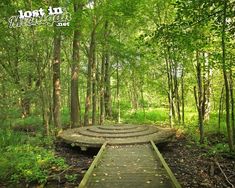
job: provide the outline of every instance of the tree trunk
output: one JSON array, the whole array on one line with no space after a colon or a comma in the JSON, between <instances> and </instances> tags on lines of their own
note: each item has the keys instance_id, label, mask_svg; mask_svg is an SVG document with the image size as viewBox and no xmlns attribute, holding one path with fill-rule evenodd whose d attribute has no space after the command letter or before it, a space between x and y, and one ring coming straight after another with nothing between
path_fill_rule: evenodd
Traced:
<instances>
[{"instance_id":1,"label":"tree trunk","mask_svg":"<svg viewBox=\"0 0 235 188\"><path fill-rule=\"evenodd\" d=\"M49 121L49 125L52 125L53 123L53 90L50 88L53 88L53 82L48 82L45 80L53 80L53 66L50 66L50 62L51 52L48 48L46 51L45 64L45 70L44 74L45 76L44 81L45 79L44 86L45 99L46 101L47 107L46 111L47 110ZM49 46L49 41L48 44ZM45 71L47 70L48 72Z\"/></svg>"},{"instance_id":2,"label":"tree trunk","mask_svg":"<svg viewBox=\"0 0 235 188\"><path fill-rule=\"evenodd\" d=\"M140 92L141 94L142 108L144 115L144 119L146 119L146 115L144 103L144 94L143 87L144 83L142 79L141 84Z\"/></svg>"},{"instance_id":3,"label":"tree trunk","mask_svg":"<svg viewBox=\"0 0 235 188\"><path fill-rule=\"evenodd\" d=\"M231 67L230 68L230 87L231 103L231 121L232 127L233 137L233 141L235 141L235 121L234 106L234 100L233 85L233 79L232 75L233 75Z\"/></svg>"},{"instance_id":4,"label":"tree trunk","mask_svg":"<svg viewBox=\"0 0 235 188\"><path fill-rule=\"evenodd\" d=\"M110 63L109 56L108 52L106 52L105 57L105 74L104 78L105 88L104 97L105 109L105 113L106 117L112 118L110 117L112 117L111 100L111 94L110 77Z\"/></svg>"},{"instance_id":5,"label":"tree trunk","mask_svg":"<svg viewBox=\"0 0 235 188\"><path fill-rule=\"evenodd\" d=\"M117 71L116 69L117 73L117 101L118 115L118 123L122 122L121 121L120 112L120 84L119 69L119 62L117 59Z\"/></svg>"},{"instance_id":6,"label":"tree trunk","mask_svg":"<svg viewBox=\"0 0 235 188\"><path fill-rule=\"evenodd\" d=\"M173 74L173 65L170 52L170 48L168 48L168 58L169 56L168 61L169 75L170 85L168 85L172 88L168 91L171 91L171 105L172 117L172 121L174 120L175 123L175 107L174 103L175 97L174 88L173 77L172 72Z\"/></svg>"},{"instance_id":7,"label":"tree trunk","mask_svg":"<svg viewBox=\"0 0 235 188\"><path fill-rule=\"evenodd\" d=\"M196 67L197 73L197 78L198 92L197 99L196 103L197 101L198 117L199 124L200 136L200 142L201 144L204 143L204 133L203 116L203 96L202 81L201 68L201 64L199 58L199 53L197 50L196 55L196 59L197 63ZM196 95L196 92L195 93Z\"/></svg>"},{"instance_id":8,"label":"tree trunk","mask_svg":"<svg viewBox=\"0 0 235 188\"><path fill-rule=\"evenodd\" d=\"M184 107L185 109L184 105L185 107L184 102L184 68L182 68L181 83L181 105L182 111L181 109L182 113L182 121L183 127L185 124L185 112Z\"/></svg>"},{"instance_id":9,"label":"tree trunk","mask_svg":"<svg viewBox=\"0 0 235 188\"><path fill-rule=\"evenodd\" d=\"M45 77L44 69L43 71L40 66L40 62L39 61L35 59L36 63L35 61L36 67L38 80L37 81L38 84L36 84L39 89L39 94L41 101L41 108L43 121L44 129L44 134L48 136L50 135L49 119L50 113L48 101L47 96L45 90L48 89L44 86L43 85L43 77Z\"/></svg>"},{"instance_id":10,"label":"tree trunk","mask_svg":"<svg viewBox=\"0 0 235 188\"><path fill-rule=\"evenodd\" d=\"M54 46L53 65L53 111L54 125L58 132L59 131L62 129L61 122L61 116L60 112L61 102L61 97L60 92L61 92L60 73L60 67L61 59L60 55L61 51L61 34L58 28L55 27L54 30Z\"/></svg>"},{"instance_id":11,"label":"tree trunk","mask_svg":"<svg viewBox=\"0 0 235 188\"><path fill-rule=\"evenodd\" d=\"M96 75L97 75L96 62L95 47L95 43L94 46L94 50L92 51L93 55L92 56L93 60L92 61L92 125L95 125L96 123L96 107L97 109L96 105L97 99L96 84L97 86L96 78L97 80Z\"/></svg>"},{"instance_id":12,"label":"tree trunk","mask_svg":"<svg viewBox=\"0 0 235 188\"><path fill-rule=\"evenodd\" d=\"M172 129L173 125L173 108L172 110L173 106L172 93L172 82L171 75L170 71L171 71L170 67L167 52L165 55L166 69L167 73L168 89L168 94L169 110L169 118L170 126ZM169 49L168 52L169 54Z\"/></svg>"},{"instance_id":13,"label":"tree trunk","mask_svg":"<svg viewBox=\"0 0 235 188\"><path fill-rule=\"evenodd\" d=\"M91 38L89 50L88 59L88 66L87 79L87 83L86 98L85 107L84 122L84 126L90 125L89 124L89 115L91 103L91 99L92 85L92 71L93 59L95 44L95 30L93 27L93 30L91 34Z\"/></svg>"},{"instance_id":14,"label":"tree trunk","mask_svg":"<svg viewBox=\"0 0 235 188\"><path fill-rule=\"evenodd\" d=\"M223 14L222 37L221 35L222 39L221 45L222 51L222 62L224 82L225 88L225 92L226 116L226 122L228 138L228 142L230 150L231 151L233 151L234 150L233 145L233 140L231 128L230 121L230 92L229 87L228 76L226 64L226 54L225 37L226 33L225 28L226 30L226 25L227 7L227 1L224 1Z\"/></svg>"},{"instance_id":15,"label":"tree trunk","mask_svg":"<svg viewBox=\"0 0 235 188\"><path fill-rule=\"evenodd\" d=\"M104 53L105 55L104 48L103 51L102 58L101 71L100 90L100 125L103 125L105 116L105 111L104 96L104 81L105 65L105 57Z\"/></svg>"},{"instance_id":16,"label":"tree trunk","mask_svg":"<svg viewBox=\"0 0 235 188\"><path fill-rule=\"evenodd\" d=\"M218 121L218 129L220 133L221 125L220 126L221 123L221 116L223 113L222 114L223 110L223 105L224 91L224 87L223 85L221 92L220 101L219 102L219 106Z\"/></svg>"},{"instance_id":17,"label":"tree trunk","mask_svg":"<svg viewBox=\"0 0 235 188\"><path fill-rule=\"evenodd\" d=\"M42 112L43 121L44 129L45 134L48 136L50 135L49 118L49 113L45 97L44 90L42 85L39 86L41 100L42 104L41 106Z\"/></svg>"},{"instance_id":18,"label":"tree trunk","mask_svg":"<svg viewBox=\"0 0 235 188\"><path fill-rule=\"evenodd\" d=\"M210 116L210 103L211 87L212 69L210 65L209 64L209 57L208 53L203 53L204 59L205 59L204 61L203 82L203 119L204 121L208 121Z\"/></svg>"},{"instance_id":19,"label":"tree trunk","mask_svg":"<svg viewBox=\"0 0 235 188\"><path fill-rule=\"evenodd\" d=\"M71 110L71 127L76 127L80 124L81 125L80 107L79 96L78 77L79 79L79 64L80 60L79 55L79 39L80 35L79 26L77 26L74 31L73 44L72 64L71 67L71 106L70 104ZM74 12L75 14L79 12L77 11L81 11L82 7L76 3L74 3ZM78 23L78 19L76 19L77 24Z\"/></svg>"},{"instance_id":20,"label":"tree trunk","mask_svg":"<svg viewBox=\"0 0 235 188\"><path fill-rule=\"evenodd\" d=\"M180 124L181 120L180 105L179 89L178 84L178 80L177 76L178 70L178 64L176 63L174 63L174 87L175 99L176 105L175 103L176 107L177 113L178 124Z\"/></svg>"}]
</instances>

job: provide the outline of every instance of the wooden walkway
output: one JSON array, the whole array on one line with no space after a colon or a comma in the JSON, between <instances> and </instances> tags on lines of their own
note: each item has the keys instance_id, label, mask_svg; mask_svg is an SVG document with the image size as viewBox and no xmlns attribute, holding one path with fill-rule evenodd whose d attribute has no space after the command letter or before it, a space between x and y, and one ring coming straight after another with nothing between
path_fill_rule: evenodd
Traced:
<instances>
[{"instance_id":1,"label":"wooden walkway","mask_svg":"<svg viewBox=\"0 0 235 188\"><path fill-rule=\"evenodd\" d=\"M179 188L180 186L173 174L161 155L154 143L152 141L148 144L115 145L103 144L100 150L92 164L85 175L78 188L170 188L174 187Z\"/></svg>"},{"instance_id":2,"label":"wooden walkway","mask_svg":"<svg viewBox=\"0 0 235 188\"><path fill-rule=\"evenodd\" d=\"M89 147L102 147L85 175L78 188L170 188L174 187L179 188L180 186L176 179L155 145L156 144L167 142L175 135L175 130L162 128L154 126L130 125L115 125L111 126L92 126L75 128L66 130L59 134L59 138L72 145L81 147L82 150L86 150Z\"/></svg>"}]
</instances>

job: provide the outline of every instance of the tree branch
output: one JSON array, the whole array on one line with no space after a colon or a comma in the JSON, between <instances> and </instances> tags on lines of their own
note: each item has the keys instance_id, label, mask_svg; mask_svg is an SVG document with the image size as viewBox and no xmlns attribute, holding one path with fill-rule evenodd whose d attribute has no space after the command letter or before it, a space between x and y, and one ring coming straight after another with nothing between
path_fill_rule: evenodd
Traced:
<instances>
[{"instance_id":1,"label":"tree branch","mask_svg":"<svg viewBox=\"0 0 235 188\"><path fill-rule=\"evenodd\" d=\"M221 167L218 161L215 161L216 164L222 173L225 178L228 184L229 183L230 184L232 188L234 188L234 186L229 180L225 173Z\"/></svg>"}]
</instances>

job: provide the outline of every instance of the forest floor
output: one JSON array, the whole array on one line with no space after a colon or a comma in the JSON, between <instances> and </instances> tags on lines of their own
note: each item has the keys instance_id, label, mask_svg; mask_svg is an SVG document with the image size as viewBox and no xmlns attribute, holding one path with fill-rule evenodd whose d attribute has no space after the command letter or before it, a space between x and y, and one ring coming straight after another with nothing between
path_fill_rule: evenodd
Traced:
<instances>
[{"instance_id":1,"label":"forest floor","mask_svg":"<svg viewBox=\"0 0 235 188\"><path fill-rule=\"evenodd\" d=\"M201 147L188 139L184 136L181 135L172 142L165 146L160 148L160 150L171 169L180 183L182 187L189 188L222 188L235 187L235 157L232 157L226 154L208 155L209 146L205 147ZM211 139L215 140L215 135L211 135Z\"/></svg>"},{"instance_id":2,"label":"forest floor","mask_svg":"<svg viewBox=\"0 0 235 188\"><path fill-rule=\"evenodd\" d=\"M168 145L160 146L160 150L171 169L182 186L186 188L199 188L197 187L206 188L223 188L232 187L231 184L235 185L235 159L230 156L225 154L215 155L208 155L209 146L205 147L201 147L188 139L183 135L179 135L174 141L169 143ZM62 174L56 179L54 178L48 181L46 187L64 187L71 188L77 186L80 182L85 172L89 167L93 159L93 157L99 150L90 150L87 152L83 152L78 148L73 148L67 145L57 141L56 146L56 151L58 156L65 158L70 167L64 174L66 174L66 176ZM72 176L69 180L69 173ZM229 182L225 179L227 178Z\"/></svg>"},{"instance_id":3,"label":"forest floor","mask_svg":"<svg viewBox=\"0 0 235 188\"><path fill-rule=\"evenodd\" d=\"M68 169L61 173L56 177L58 178L52 177L54 178L49 179L45 187L50 188L58 187L59 188L65 187L68 188L73 188L78 186L82 179L86 171L87 171L93 160L95 155L98 153L98 149L91 149L87 151L81 151L79 147L73 147L67 144L66 144L59 141L55 143L56 148L56 155L65 159L67 164L69 165Z\"/></svg>"}]
</instances>

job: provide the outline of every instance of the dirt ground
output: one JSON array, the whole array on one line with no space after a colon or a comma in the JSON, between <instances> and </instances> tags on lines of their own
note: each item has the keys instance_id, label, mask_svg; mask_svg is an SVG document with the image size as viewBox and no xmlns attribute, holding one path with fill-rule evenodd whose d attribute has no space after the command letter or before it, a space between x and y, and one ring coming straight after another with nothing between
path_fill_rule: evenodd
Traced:
<instances>
[{"instance_id":1,"label":"dirt ground","mask_svg":"<svg viewBox=\"0 0 235 188\"><path fill-rule=\"evenodd\" d=\"M64 172L59 173L59 176L55 176L49 179L48 178L48 182L45 186L45 187L50 188L56 188L54 187L61 188L70 188L77 187L82 179L85 173L91 164L95 156L98 152L98 149L89 150L85 152L81 151L79 147L72 147L69 145L59 141L55 143L56 147L56 155L61 157L64 158L69 166Z\"/></svg>"},{"instance_id":2,"label":"dirt ground","mask_svg":"<svg viewBox=\"0 0 235 188\"><path fill-rule=\"evenodd\" d=\"M235 157L233 158L227 155L208 156L208 149L200 147L191 141L190 141L184 137L179 137L172 142L165 146L159 148L166 161L180 183L182 187L189 188L226 188L235 186Z\"/></svg>"}]
</instances>

